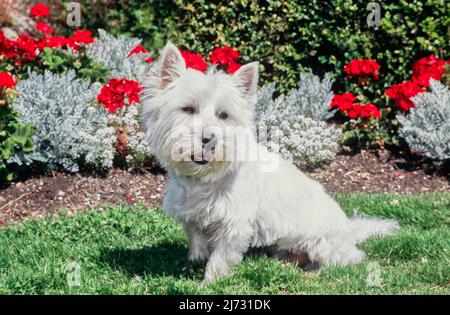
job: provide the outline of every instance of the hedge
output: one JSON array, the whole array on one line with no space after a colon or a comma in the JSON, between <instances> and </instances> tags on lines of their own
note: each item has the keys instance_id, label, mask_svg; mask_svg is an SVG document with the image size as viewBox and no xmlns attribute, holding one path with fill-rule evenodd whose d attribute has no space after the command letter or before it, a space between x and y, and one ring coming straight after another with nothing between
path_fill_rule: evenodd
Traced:
<instances>
[{"instance_id":1,"label":"hedge","mask_svg":"<svg viewBox=\"0 0 450 315\"><path fill-rule=\"evenodd\" d=\"M121 0L107 3L83 4L83 27L102 27L115 34L120 33L143 38L145 47L158 50L168 38L179 45L205 55L217 46L229 45L238 48L245 61L260 60L262 83L276 81L282 92L294 87L301 72L310 71L320 76L329 71L336 78L335 91L340 92L349 88L342 70L345 64L354 58L373 58L381 64L380 79L373 88L382 91L388 86L408 79L413 61L432 52L441 58L447 58L450 48L450 1L391 1L381 2L381 26L376 30L368 26L366 20L369 12L366 7L368 2L360 0L308 1L261 1L239 0L222 1L200 0L191 1L179 0Z\"/></svg>"}]
</instances>

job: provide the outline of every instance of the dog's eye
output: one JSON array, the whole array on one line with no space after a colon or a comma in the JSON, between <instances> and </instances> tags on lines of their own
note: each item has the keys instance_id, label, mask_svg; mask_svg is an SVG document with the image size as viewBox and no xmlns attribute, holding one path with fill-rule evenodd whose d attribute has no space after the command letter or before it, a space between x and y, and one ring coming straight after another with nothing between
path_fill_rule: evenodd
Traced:
<instances>
[{"instance_id":1,"label":"dog's eye","mask_svg":"<svg viewBox=\"0 0 450 315\"><path fill-rule=\"evenodd\" d=\"M222 113L219 113L218 118L219 116L219 119L225 120L229 117L228 113L224 112L220 112Z\"/></svg>"},{"instance_id":2,"label":"dog's eye","mask_svg":"<svg viewBox=\"0 0 450 315\"><path fill-rule=\"evenodd\" d=\"M188 114L193 114L197 111L196 110L193 106L186 106L182 108L183 111Z\"/></svg>"}]
</instances>

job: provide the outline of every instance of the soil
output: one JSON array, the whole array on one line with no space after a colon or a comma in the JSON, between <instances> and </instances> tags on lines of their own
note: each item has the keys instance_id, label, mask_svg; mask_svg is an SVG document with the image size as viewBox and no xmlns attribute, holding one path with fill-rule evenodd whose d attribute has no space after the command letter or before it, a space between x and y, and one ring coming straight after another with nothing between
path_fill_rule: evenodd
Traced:
<instances>
[{"instance_id":1,"label":"soil","mask_svg":"<svg viewBox=\"0 0 450 315\"><path fill-rule=\"evenodd\" d=\"M167 176L161 172L137 171L130 171L119 169L113 169L106 176L58 173L47 176L33 177L20 182L13 183L7 188L0 190L0 225L9 224L22 221L27 218L35 218L39 219L51 217L60 209L64 209L69 214L87 209L104 206L110 204L128 204L133 207L141 203L146 209L159 205L167 182ZM378 152L362 151L356 154L343 152L339 153L333 161L323 167L313 170L303 170L306 174L322 183L329 193L349 193L354 192L404 194L422 192L443 191L450 192L450 175L435 170L432 166L418 162L408 161L394 157L385 151Z\"/></svg>"},{"instance_id":2,"label":"soil","mask_svg":"<svg viewBox=\"0 0 450 315\"><path fill-rule=\"evenodd\" d=\"M305 171L308 175L322 183L330 193L347 193L356 192L377 193L406 194L424 192L432 192L443 191L450 192L450 173L444 169L438 170L431 164L423 162L419 159L407 160L403 158L392 155L387 151L361 151L357 154L340 152L337 157L328 164L321 168L310 171Z\"/></svg>"},{"instance_id":3,"label":"soil","mask_svg":"<svg viewBox=\"0 0 450 315\"><path fill-rule=\"evenodd\" d=\"M140 203L149 208L159 205L162 193L167 181L166 175L160 174L155 174L146 171L132 172L120 169L113 169L106 176L58 173L48 176L43 176L35 178L30 178L22 182L13 183L8 187L0 191L0 225L24 220L26 218L32 218L41 219L53 216L58 210L63 209L69 214L86 209L90 209L110 204L128 204L134 206Z\"/></svg>"}]
</instances>

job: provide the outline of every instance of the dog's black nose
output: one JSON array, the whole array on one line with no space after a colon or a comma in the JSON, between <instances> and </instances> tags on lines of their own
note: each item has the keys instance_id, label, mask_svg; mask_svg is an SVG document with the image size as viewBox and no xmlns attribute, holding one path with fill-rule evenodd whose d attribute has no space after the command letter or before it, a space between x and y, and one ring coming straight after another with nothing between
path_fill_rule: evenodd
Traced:
<instances>
[{"instance_id":1,"label":"dog's black nose","mask_svg":"<svg viewBox=\"0 0 450 315\"><path fill-rule=\"evenodd\" d=\"M202 144L205 145L212 140L212 138L204 137L202 139Z\"/></svg>"},{"instance_id":2,"label":"dog's black nose","mask_svg":"<svg viewBox=\"0 0 450 315\"><path fill-rule=\"evenodd\" d=\"M210 134L212 135L209 137L202 136L202 146L205 151L211 151L215 149L215 147L217 140L214 134Z\"/></svg>"},{"instance_id":3,"label":"dog's black nose","mask_svg":"<svg viewBox=\"0 0 450 315\"><path fill-rule=\"evenodd\" d=\"M199 165L204 165L208 163L209 163L209 161L204 159L199 160L195 159L194 155L191 155L191 160L195 163Z\"/></svg>"}]
</instances>

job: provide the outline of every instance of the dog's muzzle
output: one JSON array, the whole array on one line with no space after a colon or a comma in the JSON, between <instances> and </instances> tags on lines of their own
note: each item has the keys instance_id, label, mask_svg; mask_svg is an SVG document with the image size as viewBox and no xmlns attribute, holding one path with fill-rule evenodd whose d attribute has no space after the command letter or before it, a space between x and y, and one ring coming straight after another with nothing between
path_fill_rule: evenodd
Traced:
<instances>
[{"instance_id":1,"label":"dog's muzzle","mask_svg":"<svg viewBox=\"0 0 450 315\"><path fill-rule=\"evenodd\" d=\"M191 160L195 163L199 165L204 165L210 162L206 159L204 159L204 153L205 153L209 152L214 153L215 148L217 141L217 139L214 134L211 134L211 137L203 137L202 140L202 159L196 159L193 153L191 156Z\"/></svg>"},{"instance_id":2,"label":"dog's muzzle","mask_svg":"<svg viewBox=\"0 0 450 315\"><path fill-rule=\"evenodd\" d=\"M194 155L191 155L191 160L195 163L199 165L204 165L208 163L209 163L209 161L204 159L198 160L199 159L195 159Z\"/></svg>"}]
</instances>

